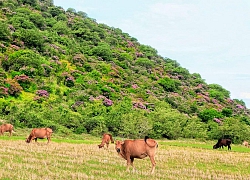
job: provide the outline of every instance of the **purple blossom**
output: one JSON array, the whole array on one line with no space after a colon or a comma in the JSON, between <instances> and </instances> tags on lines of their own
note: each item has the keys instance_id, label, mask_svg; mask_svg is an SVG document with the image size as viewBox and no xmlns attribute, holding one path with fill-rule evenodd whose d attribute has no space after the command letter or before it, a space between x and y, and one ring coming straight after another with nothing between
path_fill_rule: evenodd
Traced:
<instances>
[{"instance_id":1,"label":"purple blossom","mask_svg":"<svg viewBox=\"0 0 250 180\"><path fill-rule=\"evenodd\" d=\"M96 99L92 96L90 96L89 99L89 101L94 101Z\"/></svg>"},{"instance_id":2,"label":"purple blossom","mask_svg":"<svg viewBox=\"0 0 250 180\"><path fill-rule=\"evenodd\" d=\"M37 90L36 94L40 97L44 97L48 98L49 97L49 93L45 90Z\"/></svg>"},{"instance_id":3,"label":"purple blossom","mask_svg":"<svg viewBox=\"0 0 250 180\"><path fill-rule=\"evenodd\" d=\"M8 95L8 88L4 87L0 87L0 95L5 95L3 96Z\"/></svg>"},{"instance_id":4,"label":"purple blossom","mask_svg":"<svg viewBox=\"0 0 250 180\"><path fill-rule=\"evenodd\" d=\"M13 78L19 82L29 82L30 80L29 76L23 74L21 75L17 76L19 75L15 76L15 78Z\"/></svg>"},{"instance_id":5,"label":"purple blossom","mask_svg":"<svg viewBox=\"0 0 250 180\"><path fill-rule=\"evenodd\" d=\"M142 57L143 55L144 54L140 52L136 52L136 57Z\"/></svg>"},{"instance_id":6,"label":"purple blossom","mask_svg":"<svg viewBox=\"0 0 250 180\"><path fill-rule=\"evenodd\" d=\"M203 94L203 98L208 102L210 102L210 98L208 96L204 95Z\"/></svg>"},{"instance_id":7,"label":"purple blossom","mask_svg":"<svg viewBox=\"0 0 250 180\"><path fill-rule=\"evenodd\" d=\"M74 81L75 80L73 76L69 76L71 77L67 77L66 80L67 81Z\"/></svg>"},{"instance_id":8,"label":"purple blossom","mask_svg":"<svg viewBox=\"0 0 250 180\"><path fill-rule=\"evenodd\" d=\"M153 93L149 90L146 90L146 94L151 94Z\"/></svg>"},{"instance_id":9,"label":"purple blossom","mask_svg":"<svg viewBox=\"0 0 250 180\"><path fill-rule=\"evenodd\" d=\"M128 47L134 47L134 46L133 42L129 41L127 41L128 45Z\"/></svg>"},{"instance_id":10,"label":"purple blossom","mask_svg":"<svg viewBox=\"0 0 250 180\"><path fill-rule=\"evenodd\" d=\"M200 89L203 88L203 84L200 84L196 87Z\"/></svg>"},{"instance_id":11,"label":"purple blossom","mask_svg":"<svg viewBox=\"0 0 250 180\"><path fill-rule=\"evenodd\" d=\"M218 100L214 99L212 99L212 102L215 104L219 103L218 102Z\"/></svg>"},{"instance_id":12,"label":"purple blossom","mask_svg":"<svg viewBox=\"0 0 250 180\"><path fill-rule=\"evenodd\" d=\"M71 107L75 112L77 110L75 109L83 104L85 103L82 101L76 101Z\"/></svg>"},{"instance_id":13,"label":"purple blossom","mask_svg":"<svg viewBox=\"0 0 250 180\"><path fill-rule=\"evenodd\" d=\"M12 48L16 50L19 50L20 48L20 47L15 45L11 45L11 49Z\"/></svg>"},{"instance_id":14,"label":"purple blossom","mask_svg":"<svg viewBox=\"0 0 250 180\"><path fill-rule=\"evenodd\" d=\"M219 124L222 124L222 120L221 120L218 118L214 118L213 120Z\"/></svg>"},{"instance_id":15,"label":"purple blossom","mask_svg":"<svg viewBox=\"0 0 250 180\"><path fill-rule=\"evenodd\" d=\"M133 102L133 106L134 108L147 109L146 107L143 103L139 102L135 102L134 104Z\"/></svg>"},{"instance_id":16,"label":"purple blossom","mask_svg":"<svg viewBox=\"0 0 250 180\"><path fill-rule=\"evenodd\" d=\"M103 104L106 106L112 106L113 104L112 100L111 100L107 98L105 100L104 98Z\"/></svg>"},{"instance_id":17,"label":"purple blossom","mask_svg":"<svg viewBox=\"0 0 250 180\"><path fill-rule=\"evenodd\" d=\"M231 100L233 99L227 98L227 102L229 103L233 103L235 101Z\"/></svg>"},{"instance_id":18,"label":"purple blossom","mask_svg":"<svg viewBox=\"0 0 250 180\"><path fill-rule=\"evenodd\" d=\"M239 104L237 104L236 107L240 109L245 109L245 107Z\"/></svg>"},{"instance_id":19,"label":"purple blossom","mask_svg":"<svg viewBox=\"0 0 250 180\"><path fill-rule=\"evenodd\" d=\"M138 85L137 84L133 84L132 87L133 89L137 89L138 87Z\"/></svg>"},{"instance_id":20,"label":"purple blossom","mask_svg":"<svg viewBox=\"0 0 250 180\"><path fill-rule=\"evenodd\" d=\"M7 47L3 44L0 44L0 47L5 48Z\"/></svg>"}]
</instances>

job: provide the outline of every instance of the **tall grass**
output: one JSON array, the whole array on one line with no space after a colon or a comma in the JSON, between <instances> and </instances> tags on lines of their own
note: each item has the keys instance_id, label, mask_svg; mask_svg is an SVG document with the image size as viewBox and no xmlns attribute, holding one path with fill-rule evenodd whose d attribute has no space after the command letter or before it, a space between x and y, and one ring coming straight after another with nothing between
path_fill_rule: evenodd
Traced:
<instances>
[{"instance_id":1,"label":"tall grass","mask_svg":"<svg viewBox=\"0 0 250 180\"><path fill-rule=\"evenodd\" d=\"M126 168L126 161L118 156L114 148L114 144L110 145L109 149L99 149L97 145L101 142L101 139L74 140L66 142L59 138L52 138L52 142L47 145L45 141L38 140L39 144L32 143L28 144L16 137L0 137L0 179L4 180L11 179L11 180L44 179L50 180L54 179L58 180L73 179L96 179L100 180L105 179L129 180L152 179L209 179L213 180L220 179L250 179L250 149L237 145L232 145L232 151L222 150L213 150L212 145L200 142L182 141L159 141L159 146L156 157L156 169L154 175L150 175L151 164L149 158L141 160L135 159L134 164L137 170L135 173L129 172L125 172ZM247 152L240 151L245 148Z\"/></svg>"}]
</instances>

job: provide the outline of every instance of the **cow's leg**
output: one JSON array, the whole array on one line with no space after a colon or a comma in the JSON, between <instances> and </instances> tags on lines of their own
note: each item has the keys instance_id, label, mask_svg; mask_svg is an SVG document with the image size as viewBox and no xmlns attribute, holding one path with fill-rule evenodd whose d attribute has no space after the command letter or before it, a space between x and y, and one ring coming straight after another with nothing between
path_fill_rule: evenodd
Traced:
<instances>
[{"instance_id":1,"label":"cow's leg","mask_svg":"<svg viewBox=\"0 0 250 180\"><path fill-rule=\"evenodd\" d=\"M9 137L12 136L12 130L10 130L9 133Z\"/></svg>"},{"instance_id":2,"label":"cow's leg","mask_svg":"<svg viewBox=\"0 0 250 180\"><path fill-rule=\"evenodd\" d=\"M228 150L231 150L231 146L229 144L228 146Z\"/></svg>"},{"instance_id":3,"label":"cow's leg","mask_svg":"<svg viewBox=\"0 0 250 180\"><path fill-rule=\"evenodd\" d=\"M51 138L49 137L47 137L48 143L47 141L47 145L51 140Z\"/></svg>"},{"instance_id":4,"label":"cow's leg","mask_svg":"<svg viewBox=\"0 0 250 180\"><path fill-rule=\"evenodd\" d=\"M126 171L129 172L129 167L131 164L131 159L129 153L126 157L127 161L127 167Z\"/></svg>"},{"instance_id":5,"label":"cow's leg","mask_svg":"<svg viewBox=\"0 0 250 180\"><path fill-rule=\"evenodd\" d=\"M152 165L151 174L153 174L155 170L156 163L154 157L155 156L150 156L150 158Z\"/></svg>"},{"instance_id":6,"label":"cow's leg","mask_svg":"<svg viewBox=\"0 0 250 180\"><path fill-rule=\"evenodd\" d=\"M108 150L109 144L109 143L106 143L107 148Z\"/></svg>"},{"instance_id":7,"label":"cow's leg","mask_svg":"<svg viewBox=\"0 0 250 180\"><path fill-rule=\"evenodd\" d=\"M133 169L133 173L134 172L136 171L135 167L133 163L134 162L134 158L131 158L131 165Z\"/></svg>"}]
</instances>

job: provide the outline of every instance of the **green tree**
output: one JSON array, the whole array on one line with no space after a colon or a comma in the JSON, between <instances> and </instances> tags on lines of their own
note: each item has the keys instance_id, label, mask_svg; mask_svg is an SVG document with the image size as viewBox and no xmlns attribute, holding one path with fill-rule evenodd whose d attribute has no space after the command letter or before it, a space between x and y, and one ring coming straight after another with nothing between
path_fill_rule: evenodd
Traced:
<instances>
[{"instance_id":1,"label":"green tree","mask_svg":"<svg viewBox=\"0 0 250 180\"><path fill-rule=\"evenodd\" d=\"M8 26L5 22L1 21L0 22L0 40L3 41L9 41L11 37L10 30L9 31Z\"/></svg>"},{"instance_id":2,"label":"green tree","mask_svg":"<svg viewBox=\"0 0 250 180\"><path fill-rule=\"evenodd\" d=\"M27 29L25 30L18 31L14 33L13 32L13 36L19 38L24 42L25 46L29 47L30 48L35 48L40 51L42 50L44 41L43 34L39 31L35 29Z\"/></svg>"},{"instance_id":3,"label":"green tree","mask_svg":"<svg viewBox=\"0 0 250 180\"><path fill-rule=\"evenodd\" d=\"M223 135L224 136L228 136L233 139L233 143L241 143L245 138L250 136L250 127L245 124L241 123L239 119L233 118L225 118L223 121L223 126L220 126L220 129Z\"/></svg>"},{"instance_id":4,"label":"green tree","mask_svg":"<svg viewBox=\"0 0 250 180\"><path fill-rule=\"evenodd\" d=\"M34 23L36 26L37 27L40 29L42 29L43 26L44 28L45 23L44 19L42 15L37 13L31 13L29 16L30 21Z\"/></svg>"},{"instance_id":5,"label":"green tree","mask_svg":"<svg viewBox=\"0 0 250 180\"><path fill-rule=\"evenodd\" d=\"M93 55L101 57L104 61L110 61L112 58L112 52L109 45L105 43L102 43L98 44L98 46L94 47L92 51L92 53Z\"/></svg>"},{"instance_id":6,"label":"green tree","mask_svg":"<svg viewBox=\"0 0 250 180\"><path fill-rule=\"evenodd\" d=\"M144 67L148 69L153 67L154 65L154 63L150 60L146 58L138 58L136 61L136 65L138 65Z\"/></svg>"},{"instance_id":7,"label":"green tree","mask_svg":"<svg viewBox=\"0 0 250 180\"><path fill-rule=\"evenodd\" d=\"M177 90L178 88L177 83L172 79L168 77L164 77L166 78L162 78L158 80L158 82L164 89L165 90L169 92L173 92Z\"/></svg>"},{"instance_id":8,"label":"green tree","mask_svg":"<svg viewBox=\"0 0 250 180\"><path fill-rule=\"evenodd\" d=\"M60 35L64 34L68 34L69 30L67 26L66 22L62 21L59 21L55 24L54 25L52 29L58 33Z\"/></svg>"},{"instance_id":9,"label":"green tree","mask_svg":"<svg viewBox=\"0 0 250 180\"><path fill-rule=\"evenodd\" d=\"M215 118L221 118L222 116L222 114L216 110L214 109L206 109L202 111L198 114L199 119L200 117L203 122L208 122L209 120L213 120Z\"/></svg>"}]
</instances>

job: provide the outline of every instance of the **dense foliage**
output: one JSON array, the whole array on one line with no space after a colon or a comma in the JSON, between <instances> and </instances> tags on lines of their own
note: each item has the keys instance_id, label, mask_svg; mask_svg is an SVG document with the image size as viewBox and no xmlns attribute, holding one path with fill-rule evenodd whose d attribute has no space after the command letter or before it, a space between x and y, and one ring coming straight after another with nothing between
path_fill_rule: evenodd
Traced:
<instances>
[{"instance_id":1,"label":"dense foliage","mask_svg":"<svg viewBox=\"0 0 250 180\"><path fill-rule=\"evenodd\" d=\"M0 98L0 105L1 119L12 123L17 127L35 127L48 126L61 133L90 133L94 135L99 135L104 132L111 132L115 136L134 138L142 137L146 135L156 138L164 138L174 139L182 137L189 138L215 139L226 135L232 137L234 142L240 142L246 137L250 137L250 112L242 100L230 99L230 92L216 84L207 84L198 73L190 74L188 70L180 66L177 61L167 58L161 57L154 48L139 43L137 39L124 32L120 29L97 23L94 19L90 18L83 12L77 12L72 8L66 10L53 4L53 0L0 0Z\"/></svg>"}]
</instances>

